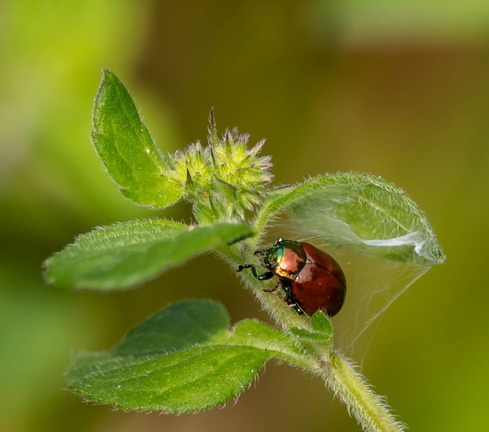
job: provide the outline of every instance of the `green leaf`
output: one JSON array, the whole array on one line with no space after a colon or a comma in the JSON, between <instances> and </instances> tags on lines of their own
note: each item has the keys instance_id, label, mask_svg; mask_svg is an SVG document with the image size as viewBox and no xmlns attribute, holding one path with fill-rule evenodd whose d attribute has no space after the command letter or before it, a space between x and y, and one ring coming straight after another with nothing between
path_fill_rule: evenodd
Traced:
<instances>
[{"instance_id":1,"label":"green leaf","mask_svg":"<svg viewBox=\"0 0 489 432\"><path fill-rule=\"evenodd\" d=\"M130 95L122 83L112 72L105 70L103 79L96 98L93 115L93 120L95 131L92 135L94 145L105 167L114 180L121 186L121 190L124 195L138 204L159 208L169 206L180 198L183 192L181 188L171 181L168 169L165 165L160 154L153 141L149 131L141 120L137 109Z\"/></svg>"},{"instance_id":2,"label":"green leaf","mask_svg":"<svg viewBox=\"0 0 489 432\"><path fill-rule=\"evenodd\" d=\"M433 231L424 214L404 192L392 184L373 176L353 173L341 173L312 179L294 188L279 190L268 197L262 213L258 217L258 228L265 224L278 212L289 211L289 225L300 227L301 237L312 236L320 238L333 247L347 247L359 252L405 262L411 261L426 265L433 265L443 261L444 257Z\"/></svg>"},{"instance_id":3,"label":"green leaf","mask_svg":"<svg viewBox=\"0 0 489 432\"><path fill-rule=\"evenodd\" d=\"M319 342L326 343L331 341L332 339L331 335L326 334L321 332L313 332L306 329L294 327L291 329L291 333L299 339L305 342Z\"/></svg>"},{"instance_id":4,"label":"green leaf","mask_svg":"<svg viewBox=\"0 0 489 432\"><path fill-rule=\"evenodd\" d=\"M101 289L103 290L128 287L154 277L168 269L181 264L201 253L222 247L251 236L253 232L248 225L223 223L202 227L190 227L176 222L160 219L148 219L121 223L97 229L89 233L79 236L75 242L51 257L46 262L45 276L47 281L61 287L79 287Z\"/></svg>"},{"instance_id":5,"label":"green leaf","mask_svg":"<svg viewBox=\"0 0 489 432\"><path fill-rule=\"evenodd\" d=\"M333 329L331 321L327 315L320 309L313 314L311 323L313 328L317 332L319 332L329 336L331 338L333 334Z\"/></svg>"},{"instance_id":6,"label":"green leaf","mask_svg":"<svg viewBox=\"0 0 489 432\"><path fill-rule=\"evenodd\" d=\"M333 328L330 320L326 314L323 311L319 310L313 314L311 322L314 332L303 328L296 328L298 327L291 328L291 333L300 339L306 342L322 342L324 343L331 342L333 337Z\"/></svg>"},{"instance_id":7,"label":"green leaf","mask_svg":"<svg viewBox=\"0 0 489 432\"><path fill-rule=\"evenodd\" d=\"M301 351L293 344L288 336L259 322L247 320L240 323L234 328L229 329L229 318L224 307L218 303L207 300L189 300L173 304L131 331L120 345L104 353L94 354L78 353L67 375L69 388L91 401L115 405L118 409L159 410L171 413L195 412L223 404L240 394L251 382L268 359L276 357L307 367L311 367L302 358Z\"/></svg>"}]
</instances>

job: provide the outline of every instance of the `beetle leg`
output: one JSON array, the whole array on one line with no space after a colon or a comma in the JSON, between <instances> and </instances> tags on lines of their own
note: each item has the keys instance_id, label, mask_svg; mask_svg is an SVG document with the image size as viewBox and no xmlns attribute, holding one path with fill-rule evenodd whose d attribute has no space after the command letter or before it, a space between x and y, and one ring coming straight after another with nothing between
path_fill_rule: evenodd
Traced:
<instances>
[{"instance_id":1,"label":"beetle leg","mask_svg":"<svg viewBox=\"0 0 489 432\"><path fill-rule=\"evenodd\" d=\"M303 311L297 303L295 298L292 292L292 289L290 285L284 282L281 282L281 286L284 291L286 294L285 301L289 307L293 308L299 315L303 315L304 313Z\"/></svg>"},{"instance_id":2,"label":"beetle leg","mask_svg":"<svg viewBox=\"0 0 489 432\"><path fill-rule=\"evenodd\" d=\"M290 285L282 281L278 281L274 288L272 289L263 289L264 292L274 292L280 285L286 294L286 296L285 300L288 306L294 309L299 315L303 315L304 313L302 309L300 307L296 302L291 289Z\"/></svg>"},{"instance_id":3,"label":"beetle leg","mask_svg":"<svg viewBox=\"0 0 489 432\"><path fill-rule=\"evenodd\" d=\"M279 286L281 282L279 280L274 287L275 288L269 289L263 289L263 293L264 292L270 293L275 291Z\"/></svg>"},{"instance_id":4,"label":"beetle leg","mask_svg":"<svg viewBox=\"0 0 489 432\"><path fill-rule=\"evenodd\" d=\"M275 276L276 275L272 272L266 272L266 273L259 275L258 275L257 279L264 281L264 280L268 280Z\"/></svg>"},{"instance_id":5,"label":"beetle leg","mask_svg":"<svg viewBox=\"0 0 489 432\"><path fill-rule=\"evenodd\" d=\"M286 294L285 300L287 304L289 304L293 303L293 296L291 288L291 286L287 283L283 281L280 281L280 283L281 287Z\"/></svg>"},{"instance_id":6,"label":"beetle leg","mask_svg":"<svg viewBox=\"0 0 489 432\"><path fill-rule=\"evenodd\" d=\"M243 270L247 268L250 268L254 277L259 280L267 280L272 278L275 274L272 272L267 272L263 274L259 275L258 274L254 265L248 264L244 264L246 265L239 265L237 271L237 272L241 272Z\"/></svg>"},{"instance_id":7,"label":"beetle leg","mask_svg":"<svg viewBox=\"0 0 489 432\"><path fill-rule=\"evenodd\" d=\"M304 314L304 312L297 303L288 303L288 306L295 310L299 316Z\"/></svg>"},{"instance_id":8,"label":"beetle leg","mask_svg":"<svg viewBox=\"0 0 489 432\"><path fill-rule=\"evenodd\" d=\"M252 269L252 272L255 277L257 277L257 275L256 271L255 266L254 266L250 264L247 264L243 265L239 265L237 270L235 271L240 272L245 269L250 268Z\"/></svg>"}]
</instances>

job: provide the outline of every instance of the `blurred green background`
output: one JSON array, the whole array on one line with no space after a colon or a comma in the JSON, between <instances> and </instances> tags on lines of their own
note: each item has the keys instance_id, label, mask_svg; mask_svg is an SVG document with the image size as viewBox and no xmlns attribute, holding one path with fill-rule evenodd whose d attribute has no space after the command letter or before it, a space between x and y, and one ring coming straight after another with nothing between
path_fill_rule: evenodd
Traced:
<instances>
[{"instance_id":1,"label":"blurred green background","mask_svg":"<svg viewBox=\"0 0 489 432\"><path fill-rule=\"evenodd\" d=\"M287 366L270 363L255 384L234 403L197 415L173 416L117 412L108 407L88 405L62 388L72 349L103 350L117 342L127 330L175 299L197 297L218 299L228 306L233 320L263 315L229 269L211 257L203 257L136 290L107 294L67 292L42 284L41 261L73 240L74 235L116 221L155 215L124 200L103 170L90 144L92 103L104 66L114 71L129 88L162 150L172 151L206 136L208 110L214 105L219 127L237 126L257 141L266 136L265 154L272 154L277 183L292 183L319 173L355 170L379 175L405 189L427 214L448 257L445 265L435 267L394 303L384 315L363 363L363 372L413 431L478 431L487 429L488 285L486 276L489 208L489 2L480 0L423 0L265 1L260 2L87 0L76 2L32 0L7 0L0 3L0 431L53 431L270 431L359 431L359 427L321 382ZM181 205L158 214L179 219L189 217L188 207Z\"/></svg>"}]
</instances>

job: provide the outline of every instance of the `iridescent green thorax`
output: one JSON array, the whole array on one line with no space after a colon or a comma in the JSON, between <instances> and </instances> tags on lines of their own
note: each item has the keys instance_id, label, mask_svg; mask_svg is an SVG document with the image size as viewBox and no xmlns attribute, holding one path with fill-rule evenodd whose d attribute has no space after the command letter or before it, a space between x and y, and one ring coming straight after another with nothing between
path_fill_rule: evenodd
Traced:
<instances>
[{"instance_id":1,"label":"iridescent green thorax","mask_svg":"<svg viewBox=\"0 0 489 432\"><path fill-rule=\"evenodd\" d=\"M285 240L280 237L268 251L266 255L266 266L278 276L287 279L294 280L296 275L302 270L306 263L306 255L300 243L295 241Z\"/></svg>"}]
</instances>

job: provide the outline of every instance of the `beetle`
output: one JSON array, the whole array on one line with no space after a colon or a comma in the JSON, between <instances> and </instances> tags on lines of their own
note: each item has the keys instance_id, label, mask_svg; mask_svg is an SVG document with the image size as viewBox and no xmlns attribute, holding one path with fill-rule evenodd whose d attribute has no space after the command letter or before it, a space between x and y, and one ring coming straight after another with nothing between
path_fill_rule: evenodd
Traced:
<instances>
[{"instance_id":1,"label":"beetle","mask_svg":"<svg viewBox=\"0 0 489 432\"><path fill-rule=\"evenodd\" d=\"M254 253L262 258L262 264L268 271L260 275L253 264L240 265L236 271L240 272L245 269L250 268L255 278L262 281L268 280L277 275L279 280L275 288L263 291L274 292L280 285L286 294L285 301L301 315L305 313L312 315L318 310L322 310L331 317L337 314L343 306L346 293L346 279L342 269L333 257L309 243L287 240L279 237L269 249L259 250Z\"/></svg>"}]
</instances>

